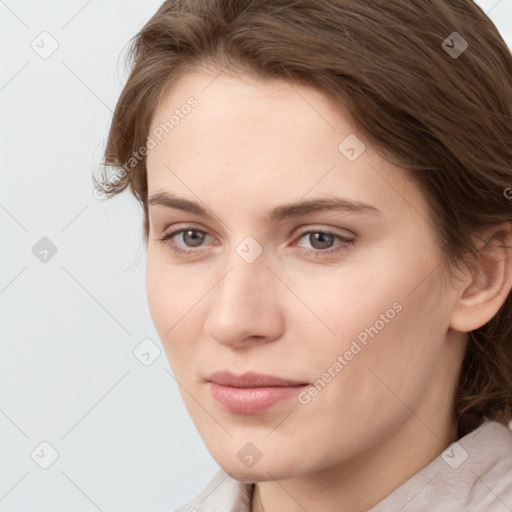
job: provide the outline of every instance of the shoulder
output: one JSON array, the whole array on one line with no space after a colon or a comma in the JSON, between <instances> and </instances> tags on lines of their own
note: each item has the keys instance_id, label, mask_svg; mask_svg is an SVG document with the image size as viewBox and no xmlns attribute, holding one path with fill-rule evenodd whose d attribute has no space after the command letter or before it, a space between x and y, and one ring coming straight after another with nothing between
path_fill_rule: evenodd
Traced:
<instances>
[{"instance_id":1,"label":"shoulder","mask_svg":"<svg viewBox=\"0 0 512 512\"><path fill-rule=\"evenodd\" d=\"M464 464L468 465L463 475L468 483L467 488L472 494L472 498L467 500L471 507L477 507L490 512L512 509L512 431L504 425L495 421L487 421L480 427L460 440L458 444L465 448L464 460L460 467L461 470Z\"/></svg>"},{"instance_id":2,"label":"shoulder","mask_svg":"<svg viewBox=\"0 0 512 512\"><path fill-rule=\"evenodd\" d=\"M253 488L253 484L240 482L228 475L224 470L220 469L202 492L192 500L176 509L172 512L217 512L222 510L224 512L251 512L251 505Z\"/></svg>"},{"instance_id":3,"label":"shoulder","mask_svg":"<svg viewBox=\"0 0 512 512\"><path fill-rule=\"evenodd\" d=\"M485 421L481 426L449 446L435 459L373 508L369 512L390 512L399 509L403 512L411 512L419 510L428 510L434 512L466 512L480 510L488 512L500 512L512 510L512 431L504 425L495 421Z\"/></svg>"}]
</instances>

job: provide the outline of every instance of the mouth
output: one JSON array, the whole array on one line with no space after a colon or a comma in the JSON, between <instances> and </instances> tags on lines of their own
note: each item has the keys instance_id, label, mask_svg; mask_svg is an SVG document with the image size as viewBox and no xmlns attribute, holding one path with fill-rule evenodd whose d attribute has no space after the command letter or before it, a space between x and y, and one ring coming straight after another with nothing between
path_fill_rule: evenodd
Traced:
<instances>
[{"instance_id":1,"label":"mouth","mask_svg":"<svg viewBox=\"0 0 512 512\"><path fill-rule=\"evenodd\" d=\"M271 408L284 401L294 397L311 384L301 381L286 379L274 376L248 372L238 376L228 372L217 372L210 375L206 380L208 386L213 397L223 409L229 412L239 414L259 414Z\"/></svg>"}]
</instances>

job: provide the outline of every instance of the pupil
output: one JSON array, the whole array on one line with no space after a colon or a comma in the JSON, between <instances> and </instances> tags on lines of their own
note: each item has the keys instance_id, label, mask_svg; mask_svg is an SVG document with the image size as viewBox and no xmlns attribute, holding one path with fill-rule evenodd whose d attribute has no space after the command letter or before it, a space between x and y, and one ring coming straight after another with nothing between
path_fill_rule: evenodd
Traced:
<instances>
[{"instance_id":1,"label":"pupil","mask_svg":"<svg viewBox=\"0 0 512 512\"><path fill-rule=\"evenodd\" d=\"M331 246L333 241L333 236L323 233L312 233L309 237L312 246L318 249L323 249L327 248ZM184 232L184 242L188 245L194 247L201 245L205 235L194 230L189 230Z\"/></svg>"},{"instance_id":2,"label":"pupil","mask_svg":"<svg viewBox=\"0 0 512 512\"><path fill-rule=\"evenodd\" d=\"M204 236L203 234L198 232L198 231L193 230L189 230L184 232L183 237L184 237L184 241L187 245L195 247L195 246L199 246L203 240ZM187 240L187 237L189 237L189 240ZM193 235L195 234L196 236Z\"/></svg>"},{"instance_id":3,"label":"pupil","mask_svg":"<svg viewBox=\"0 0 512 512\"><path fill-rule=\"evenodd\" d=\"M311 233L310 236L310 242L312 246L318 249L323 249L327 248L331 246L333 240L333 236L323 233Z\"/></svg>"}]
</instances>

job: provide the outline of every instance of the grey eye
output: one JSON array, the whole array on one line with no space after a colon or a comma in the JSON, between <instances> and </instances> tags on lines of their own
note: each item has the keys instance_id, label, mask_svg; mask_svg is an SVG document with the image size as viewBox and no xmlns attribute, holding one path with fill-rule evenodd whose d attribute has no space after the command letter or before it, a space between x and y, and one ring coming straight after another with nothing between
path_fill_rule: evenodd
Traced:
<instances>
[{"instance_id":1,"label":"grey eye","mask_svg":"<svg viewBox=\"0 0 512 512\"><path fill-rule=\"evenodd\" d=\"M196 230L189 229L191 230L185 230L180 233L183 239L184 245L191 247L196 247L201 245L206 234Z\"/></svg>"},{"instance_id":2,"label":"grey eye","mask_svg":"<svg viewBox=\"0 0 512 512\"><path fill-rule=\"evenodd\" d=\"M318 232L312 232L308 234L308 240L312 247L316 249L325 249L331 247L333 243L335 237L326 233Z\"/></svg>"}]
</instances>

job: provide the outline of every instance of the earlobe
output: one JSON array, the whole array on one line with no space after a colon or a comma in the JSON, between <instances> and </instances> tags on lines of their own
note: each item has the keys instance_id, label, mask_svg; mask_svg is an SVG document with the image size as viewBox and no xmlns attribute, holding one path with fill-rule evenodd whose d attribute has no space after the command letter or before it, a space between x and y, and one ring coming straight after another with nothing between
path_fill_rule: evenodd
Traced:
<instances>
[{"instance_id":1,"label":"earlobe","mask_svg":"<svg viewBox=\"0 0 512 512\"><path fill-rule=\"evenodd\" d=\"M466 278L459 294L456 306L453 310L450 327L461 332L468 332L479 328L484 325L494 317L505 301L512 287L512 225L508 222L493 226L486 231L478 245L480 251L477 260L472 267L467 269Z\"/></svg>"}]
</instances>

